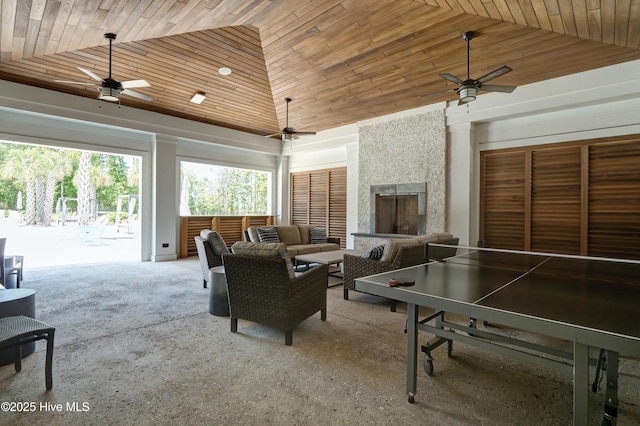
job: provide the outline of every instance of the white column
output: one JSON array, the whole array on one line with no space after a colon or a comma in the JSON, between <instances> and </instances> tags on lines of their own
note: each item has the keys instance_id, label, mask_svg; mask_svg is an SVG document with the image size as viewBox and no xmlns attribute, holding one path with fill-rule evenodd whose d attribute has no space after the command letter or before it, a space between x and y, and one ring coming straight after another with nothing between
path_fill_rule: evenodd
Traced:
<instances>
[{"instance_id":1,"label":"white column","mask_svg":"<svg viewBox=\"0 0 640 426\"><path fill-rule=\"evenodd\" d=\"M468 245L475 246L479 238L479 155L475 138L475 132L473 123L463 123L454 126L450 126L448 135L449 147L447 178L447 230L460 238L460 245Z\"/></svg>"},{"instance_id":2,"label":"white column","mask_svg":"<svg viewBox=\"0 0 640 426\"><path fill-rule=\"evenodd\" d=\"M358 148L358 143L351 143L347 145L347 195L346 232L347 236L346 247L350 249L354 249L354 237L350 234L358 232Z\"/></svg>"},{"instance_id":3,"label":"white column","mask_svg":"<svg viewBox=\"0 0 640 426\"><path fill-rule=\"evenodd\" d=\"M290 222L289 206L290 202L290 181L289 177L290 171L290 160L289 156L279 156L277 158L275 182L276 192L276 204L273 214L276 214L276 223L281 224L288 225Z\"/></svg>"},{"instance_id":4,"label":"white column","mask_svg":"<svg viewBox=\"0 0 640 426\"><path fill-rule=\"evenodd\" d=\"M178 256L178 240L179 202L176 151L177 139L164 135L156 135L156 139L153 144L152 151L152 186L153 203L152 210L152 250L151 261L159 261L176 260Z\"/></svg>"}]
</instances>

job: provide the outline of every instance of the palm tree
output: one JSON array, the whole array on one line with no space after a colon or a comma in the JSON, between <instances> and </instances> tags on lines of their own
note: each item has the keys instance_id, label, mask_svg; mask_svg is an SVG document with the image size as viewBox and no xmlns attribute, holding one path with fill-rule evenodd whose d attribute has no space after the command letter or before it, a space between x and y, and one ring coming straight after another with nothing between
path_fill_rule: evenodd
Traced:
<instances>
[{"instance_id":1,"label":"palm tree","mask_svg":"<svg viewBox=\"0 0 640 426\"><path fill-rule=\"evenodd\" d=\"M87 151L82 151L79 157L78 169L74 181L77 189L78 205L78 225L87 225L95 216L97 212L93 209L97 204L97 188L105 186L111 185L112 180L103 161L103 155L96 155Z\"/></svg>"},{"instance_id":2,"label":"palm tree","mask_svg":"<svg viewBox=\"0 0 640 426\"><path fill-rule=\"evenodd\" d=\"M54 150L50 150L48 155L41 160L46 161L46 165L48 172L46 180L44 203L44 212L43 221L46 225L51 223L54 202L55 190L58 184L65 176L71 172L72 168L72 163L74 156L72 151L58 149Z\"/></svg>"},{"instance_id":3,"label":"palm tree","mask_svg":"<svg viewBox=\"0 0 640 426\"><path fill-rule=\"evenodd\" d=\"M26 209L24 220L27 225L40 225L49 226L51 222L54 203L54 197L56 185L71 169L71 157L63 149L54 149L21 145L15 145L7 151L4 161L0 167L0 174L3 178L12 180L16 182L16 186L20 188L24 186Z\"/></svg>"},{"instance_id":4,"label":"palm tree","mask_svg":"<svg viewBox=\"0 0 640 426\"><path fill-rule=\"evenodd\" d=\"M27 147L20 145L16 145L15 147L8 150L6 154L3 162L0 166L0 176L5 179L9 179L15 181L19 187L24 185L25 191L25 215L24 220L27 225L36 224L36 181L33 161L34 157L33 153Z\"/></svg>"}]
</instances>

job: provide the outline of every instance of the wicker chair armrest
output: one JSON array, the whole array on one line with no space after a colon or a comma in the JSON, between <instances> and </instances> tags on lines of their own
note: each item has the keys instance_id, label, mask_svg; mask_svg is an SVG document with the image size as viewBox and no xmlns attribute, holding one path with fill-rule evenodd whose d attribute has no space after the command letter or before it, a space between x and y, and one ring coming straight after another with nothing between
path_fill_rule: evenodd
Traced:
<instances>
[{"instance_id":1,"label":"wicker chair armrest","mask_svg":"<svg viewBox=\"0 0 640 426\"><path fill-rule=\"evenodd\" d=\"M355 288L354 279L362 277L387 272L393 269L392 263L386 262L382 262L378 260L368 259L353 255L345 254L343 259L344 277L344 288L351 290Z\"/></svg>"},{"instance_id":2,"label":"wicker chair armrest","mask_svg":"<svg viewBox=\"0 0 640 426\"><path fill-rule=\"evenodd\" d=\"M291 282L292 294L301 293L307 293L315 288L326 289L328 284L328 265L318 265L299 275L292 279Z\"/></svg>"}]
</instances>

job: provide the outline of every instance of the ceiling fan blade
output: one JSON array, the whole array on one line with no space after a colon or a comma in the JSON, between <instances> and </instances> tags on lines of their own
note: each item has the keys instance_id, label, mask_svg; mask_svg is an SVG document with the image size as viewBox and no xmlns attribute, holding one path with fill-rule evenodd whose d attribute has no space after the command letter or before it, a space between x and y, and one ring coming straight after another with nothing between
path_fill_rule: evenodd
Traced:
<instances>
[{"instance_id":1,"label":"ceiling fan blade","mask_svg":"<svg viewBox=\"0 0 640 426\"><path fill-rule=\"evenodd\" d=\"M492 71L477 79L476 81L480 83L483 83L498 77L512 71L512 69L505 65L501 67Z\"/></svg>"},{"instance_id":2,"label":"ceiling fan blade","mask_svg":"<svg viewBox=\"0 0 640 426\"><path fill-rule=\"evenodd\" d=\"M482 91L493 92L498 92L509 93L513 92L516 88L517 86L495 85L482 85L481 88Z\"/></svg>"},{"instance_id":3,"label":"ceiling fan blade","mask_svg":"<svg viewBox=\"0 0 640 426\"><path fill-rule=\"evenodd\" d=\"M264 136L266 138L271 138L277 136L281 136L282 134L283 133L279 132L277 133L276 133Z\"/></svg>"},{"instance_id":4,"label":"ceiling fan blade","mask_svg":"<svg viewBox=\"0 0 640 426\"><path fill-rule=\"evenodd\" d=\"M440 76L441 77L452 82L461 85L459 84L463 84L463 81L456 77L451 74L447 73L442 73L444 74L439 74Z\"/></svg>"},{"instance_id":5,"label":"ceiling fan blade","mask_svg":"<svg viewBox=\"0 0 640 426\"><path fill-rule=\"evenodd\" d=\"M53 80L58 83L73 84L83 85L96 86L96 84L94 83L81 82L71 81L57 80Z\"/></svg>"},{"instance_id":6,"label":"ceiling fan blade","mask_svg":"<svg viewBox=\"0 0 640 426\"><path fill-rule=\"evenodd\" d=\"M89 70L81 67L77 67L77 69L78 69L86 74L95 80L100 82L104 82L104 80L96 75L96 74Z\"/></svg>"},{"instance_id":7,"label":"ceiling fan blade","mask_svg":"<svg viewBox=\"0 0 640 426\"><path fill-rule=\"evenodd\" d=\"M316 135L316 132L302 131L293 131L290 133L294 134L301 135Z\"/></svg>"},{"instance_id":8,"label":"ceiling fan blade","mask_svg":"<svg viewBox=\"0 0 640 426\"><path fill-rule=\"evenodd\" d=\"M443 94L453 92L455 92L459 89L455 88L450 89L428 94L422 95L421 97L423 98L440 95Z\"/></svg>"},{"instance_id":9,"label":"ceiling fan blade","mask_svg":"<svg viewBox=\"0 0 640 426\"><path fill-rule=\"evenodd\" d=\"M154 99L153 97L148 95L137 92L127 89L126 89L121 93L135 97L142 100L149 101L153 101Z\"/></svg>"},{"instance_id":10,"label":"ceiling fan blade","mask_svg":"<svg viewBox=\"0 0 640 426\"><path fill-rule=\"evenodd\" d=\"M127 81L121 82L122 87L126 89L131 88L149 87L151 86L147 81L143 80L129 80L131 81Z\"/></svg>"}]
</instances>

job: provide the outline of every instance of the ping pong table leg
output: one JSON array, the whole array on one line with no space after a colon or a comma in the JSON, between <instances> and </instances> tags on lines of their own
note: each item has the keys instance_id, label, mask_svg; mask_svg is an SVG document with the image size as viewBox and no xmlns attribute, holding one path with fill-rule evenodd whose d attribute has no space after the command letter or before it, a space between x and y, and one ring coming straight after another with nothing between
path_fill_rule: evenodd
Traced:
<instances>
[{"instance_id":1,"label":"ping pong table leg","mask_svg":"<svg viewBox=\"0 0 640 426\"><path fill-rule=\"evenodd\" d=\"M418 306L414 304L409 303L407 308L408 312L407 325L407 360L406 383L406 389L408 396L408 403L415 403L415 395L417 387L417 349L418 331L417 327L418 319Z\"/></svg>"},{"instance_id":2,"label":"ping pong table leg","mask_svg":"<svg viewBox=\"0 0 640 426\"><path fill-rule=\"evenodd\" d=\"M589 346L581 343L574 342L573 378L573 422L574 426L584 425L588 424L588 406L589 374Z\"/></svg>"},{"instance_id":3,"label":"ping pong table leg","mask_svg":"<svg viewBox=\"0 0 640 426\"><path fill-rule=\"evenodd\" d=\"M618 379L618 353L613 351L607 351L606 362L606 372L607 386L605 396L604 418L601 424L603 426L615 426L617 422L618 396L617 397Z\"/></svg>"}]
</instances>

